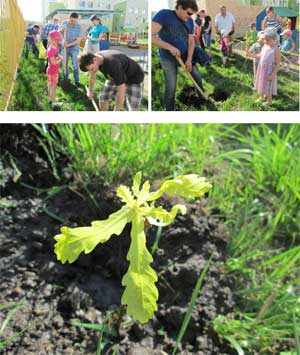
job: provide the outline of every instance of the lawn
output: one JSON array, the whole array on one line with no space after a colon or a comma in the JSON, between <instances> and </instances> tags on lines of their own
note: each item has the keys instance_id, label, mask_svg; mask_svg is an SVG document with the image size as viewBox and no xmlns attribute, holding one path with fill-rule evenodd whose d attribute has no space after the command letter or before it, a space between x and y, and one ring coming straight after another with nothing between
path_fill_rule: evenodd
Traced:
<instances>
[{"instance_id":1,"label":"lawn","mask_svg":"<svg viewBox=\"0 0 300 355\"><path fill-rule=\"evenodd\" d=\"M45 61L40 59L36 59L30 52L29 59L25 59L22 55L19 65L17 77L12 96L8 110L13 111L48 111L52 110L47 93L47 79L44 73ZM63 91L61 87L58 85L57 94L57 100L63 104L58 110L65 111L95 111L92 102L87 98L85 86L89 84L89 75L80 71L80 80L81 86L77 89L74 84L71 64L69 61L69 68L70 89ZM95 93L95 101L98 103L97 97L105 80L104 76L100 73L98 73L94 91ZM141 110L147 110L148 102L146 94L144 93ZM109 108L113 109L114 104L112 101Z\"/></svg>"},{"instance_id":2,"label":"lawn","mask_svg":"<svg viewBox=\"0 0 300 355\"><path fill-rule=\"evenodd\" d=\"M258 97L258 93L252 90L253 82L252 61L236 53L229 61L230 64L224 68L221 63L221 58L220 51L213 43L212 52L212 65L208 67L198 67L202 75L204 88L211 96L211 102L206 103L199 99L199 95L195 91L192 96L187 98L186 87L192 87L192 83L181 70L178 76L176 98L176 109L180 111L204 111L208 110L223 111L260 111L265 110L261 105L254 102ZM299 111L299 80L298 75L287 73L281 70L278 75L278 96L274 97L273 105L266 110L272 111ZM152 52L152 111L159 111L163 110L162 97L163 99L164 81L162 71L160 67L157 48L153 47Z\"/></svg>"},{"instance_id":3,"label":"lawn","mask_svg":"<svg viewBox=\"0 0 300 355\"><path fill-rule=\"evenodd\" d=\"M1 200L1 266L0 321L0 341L7 355L39 352L42 346L46 352L63 353L100 354L132 354L155 353L222 355L299 355L300 315L299 299L300 285L299 211L300 171L300 125L150 124L96 125L80 124L56 125L2 125L0 145L2 153L0 162L2 195ZM122 291L121 280L128 268L126 257L129 248L130 228L125 228L121 234L98 246L90 254L82 255L73 265L62 264L55 258L53 238L63 226L86 226L96 220L103 220L123 206L115 193L119 185L130 186L137 171L143 171L143 181L149 179L152 191L158 189L162 182L183 174L195 174L206 177L213 187L203 198L185 200L167 195L161 202L167 211L176 203L186 203L187 215L178 215L171 226L147 227L147 246L154 259L152 266L158 274L159 306L152 320L143 325L125 313L127 309L120 305ZM38 337L42 342L33 341Z\"/></svg>"}]
</instances>

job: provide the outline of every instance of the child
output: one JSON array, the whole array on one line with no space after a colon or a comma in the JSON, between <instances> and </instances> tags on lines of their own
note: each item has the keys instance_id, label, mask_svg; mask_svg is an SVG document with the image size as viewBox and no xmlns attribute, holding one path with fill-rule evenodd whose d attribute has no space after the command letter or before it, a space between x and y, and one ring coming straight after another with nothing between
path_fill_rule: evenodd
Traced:
<instances>
[{"instance_id":1,"label":"child","mask_svg":"<svg viewBox=\"0 0 300 355\"><path fill-rule=\"evenodd\" d=\"M223 66L226 66L227 61L227 57L229 56L230 51L230 47L233 43L233 41L231 41L229 34L229 32L224 29L221 32L221 44L222 58Z\"/></svg>"},{"instance_id":2,"label":"child","mask_svg":"<svg viewBox=\"0 0 300 355\"><path fill-rule=\"evenodd\" d=\"M261 51L264 45L264 41L263 32L259 32L257 36L257 41L251 46L249 51L250 51L251 54L260 54ZM253 60L253 69L254 81L254 85L253 90L255 90L255 86L256 74L259 62L259 58L254 57Z\"/></svg>"},{"instance_id":3,"label":"child","mask_svg":"<svg viewBox=\"0 0 300 355\"><path fill-rule=\"evenodd\" d=\"M260 95L259 99L255 102L262 102L264 107L269 107L272 103L272 96L277 94L277 73L280 67L281 57L280 51L277 45L277 32L272 29L264 31L263 36L265 43L260 54L254 54L250 53L250 50L247 50L246 54L251 57L255 58L259 58L259 64L257 70L255 86L256 89Z\"/></svg>"},{"instance_id":4,"label":"child","mask_svg":"<svg viewBox=\"0 0 300 355\"><path fill-rule=\"evenodd\" d=\"M257 37L256 25L257 24L253 23L249 25L250 29L250 30L246 32L246 37L245 35L246 42L246 46L247 48L252 46L256 41Z\"/></svg>"},{"instance_id":5,"label":"child","mask_svg":"<svg viewBox=\"0 0 300 355\"><path fill-rule=\"evenodd\" d=\"M281 52L284 52L281 54L285 55L286 59L287 62L285 62L283 63L283 67L286 67L286 71L288 72L290 68L290 64L292 59L292 56L288 54L291 53L295 50L295 43L293 39L292 38L292 34L293 34L291 30L286 29L279 35L282 36Z\"/></svg>"},{"instance_id":6,"label":"child","mask_svg":"<svg viewBox=\"0 0 300 355\"><path fill-rule=\"evenodd\" d=\"M60 64L62 60L62 56L59 55L59 49L58 45L61 41L61 35L59 31L51 31L48 36L49 44L47 51L48 67L47 66L48 89L48 94L53 108L54 108L60 105L56 101L56 92L58 81L58 76Z\"/></svg>"}]
</instances>

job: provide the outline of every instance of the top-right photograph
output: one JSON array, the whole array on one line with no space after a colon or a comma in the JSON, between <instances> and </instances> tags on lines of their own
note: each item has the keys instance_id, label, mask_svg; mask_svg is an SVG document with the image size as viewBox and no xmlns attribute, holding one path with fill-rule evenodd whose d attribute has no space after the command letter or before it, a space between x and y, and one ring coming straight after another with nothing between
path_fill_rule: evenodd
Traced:
<instances>
[{"instance_id":1,"label":"top-right photograph","mask_svg":"<svg viewBox=\"0 0 300 355\"><path fill-rule=\"evenodd\" d=\"M151 0L150 5L152 20L151 28L152 48L152 111L299 111L299 2L295 0L239 0L199 0Z\"/></svg>"}]
</instances>

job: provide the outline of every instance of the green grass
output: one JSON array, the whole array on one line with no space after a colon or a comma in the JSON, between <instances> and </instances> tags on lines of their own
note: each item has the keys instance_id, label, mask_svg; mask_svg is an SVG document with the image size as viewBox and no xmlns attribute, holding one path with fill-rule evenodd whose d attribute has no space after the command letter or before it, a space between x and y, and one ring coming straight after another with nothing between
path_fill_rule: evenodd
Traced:
<instances>
[{"instance_id":1,"label":"green grass","mask_svg":"<svg viewBox=\"0 0 300 355\"><path fill-rule=\"evenodd\" d=\"M184 87L192 86L192 82L188 79L180 67L177 83L176 102L176 107L181 111L205 111L209 110L222 111L261 111L265 110L261 105L254 102L258 97L257 91L252 91L253 79L252 61L250 59L246 60L242 55L235 54L233 59L229 59L229 66L224 68L221 63L221 56L220 51L214 43L212 49L212 65L208 68L204 68L198 65L198 68L201 73L204 87L208 93L212 95L216 92L221 91L225 91L229 96L225 102L213 100L213 104L204 104L199 107L185 104L179 100L179 96ZM280 71L278 75L278 96L274 96L273 105L267 110L274 111L299 111L299 78L297 76ZM157 52L157 48L153 47L152 52L152 111L159 111L163 110L163 104L164 80Z\"/></svg>"},{"instance_id":2,"label":"green grass","mask_svg":"<svg viewBox=\"0 0 300 355\"><path fill-rule=\"evenodd\" d=\"M28 60L22 55L19 65L18 73L11 100L9 105L8 110L13 111L50 111L52 110L47 91L47 78L44 72L45 64L45 60L37 59L30 53ZM89 82L89 75L80 71L80 81L81 85L78 89L74 85L73 74L71 64L69 61L69 69L70 89L64 92L59 85L57 89L57 100L63 105L58 109L61 111L95 111L92 103L87 96L85 87ZM98 106L98 97L105 80L104 76L98 72L94 90L95 94L95 100ZM147 98L143 96L141 108L142 111L147 110ZM111 102L110 107L112 110L114 102Z\"/></svg>"},{"instance_id":3,"label":"green grass","mask_svg":"<svg viewBox=\"0 0 300 355\"><path fill-rule=\"evenodd\" d=\"M298 351L300 308L299 302L300 282L300 250L299 246L300 234L300 193L300 125L238 125L196 124L106 125L51 125L47 131L35 126L53 152L51 158L54 165L57 158L63 156L68 157L67 169L81 184L83 191L93 196L94 185L106 182L113 183L128 183L137 171L142 170L145 177L155 181L163 178L186 173L195 173L207 176L213 185L208 201L209 208L215 217L220 219L220 223L225 223L225 236L228 241L228 256L226 263L228 277L235 280L235 298L238 305L231 315L219 315L214 322L214 329L221 336L225 338L238 353L252 355L268 347L278 353L286 351Z\"/></svg>"}]
</instances>

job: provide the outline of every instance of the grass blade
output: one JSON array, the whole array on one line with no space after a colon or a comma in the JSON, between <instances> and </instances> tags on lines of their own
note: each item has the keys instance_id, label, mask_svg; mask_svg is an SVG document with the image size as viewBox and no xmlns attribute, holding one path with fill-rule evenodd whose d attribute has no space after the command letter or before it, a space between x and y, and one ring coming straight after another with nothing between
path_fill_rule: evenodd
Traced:
<instances>
[{"instance_id":1,"label":"grass blade","mask_svg":"<svg viewBox=\"0 0 300 355\"><path fill-rule=\"evenodd\" d=\"M177 338L175 347L171 355L175 355L179 344L181 341L185 333L190 321L192 314L193 309L195 305L203 280L206 274L211 261L213 256L213 254L212 254L209 259L206 263L204 268L201 273L198 279L192 294L191 300L189 305L188 310L183 321L179 334Z\"/></svg>"}]
</instances>

